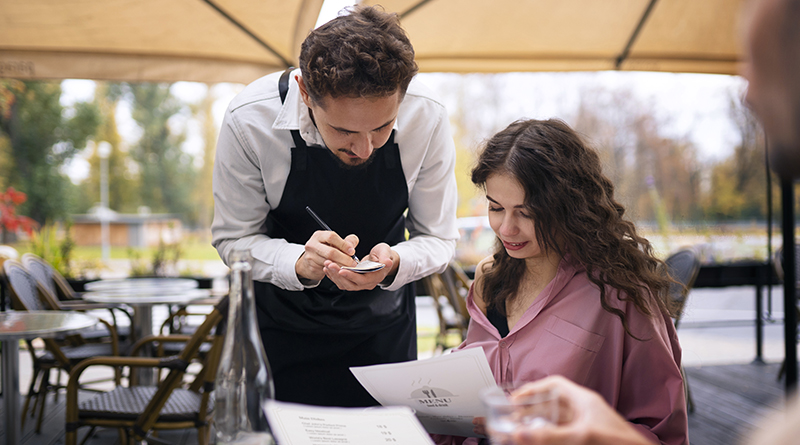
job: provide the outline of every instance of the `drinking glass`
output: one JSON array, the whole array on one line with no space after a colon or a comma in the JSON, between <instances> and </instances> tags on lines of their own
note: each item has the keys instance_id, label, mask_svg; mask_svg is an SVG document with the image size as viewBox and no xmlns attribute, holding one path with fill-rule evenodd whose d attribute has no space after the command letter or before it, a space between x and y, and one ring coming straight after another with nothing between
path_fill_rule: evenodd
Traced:
<instances>
[{"instance_id":1,"label":"drinking glass","mask_svg":"<svg viewBox=\"0 0 800 445\"><path fill-rule=\"evenodd\" d=\"M509 384L482 390L480 394L481 399L486 408L486 428L492 445L513 445L512 439L513 433L519 429L527 429L540 427L547 424L555 424L558 420L558 401L556 392L552 390L538 393L523 397L517 397L512 400L510 396L521 384Z\"/></svg>"}]
</instances>

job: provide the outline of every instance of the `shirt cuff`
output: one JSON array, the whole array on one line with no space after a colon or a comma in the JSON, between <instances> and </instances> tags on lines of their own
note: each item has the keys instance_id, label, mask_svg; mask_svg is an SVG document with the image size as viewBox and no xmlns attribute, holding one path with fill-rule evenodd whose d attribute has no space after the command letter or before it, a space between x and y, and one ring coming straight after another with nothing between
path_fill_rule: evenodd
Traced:
<instances>
[{"instance_id":1,"label":"shirt cuff","mask_svg":"<svg viewBox=\"0 0 800 445\"><path fill-rule=\"evenodd\" d=\"M319 285L320 281L310 281L306 283L301 283L295 270L295 265L298 259L304 252L304 245L288 243L276 254L275 266L276 270L275 283L278 287L292 291L299 291L308 288L312 288Z\"/></svg>"},{"instance_id":2,"label":"shirt cuff","mask_svg":"<svg viewBox=\"0 0 800 445\"><path fill-rule=\"evenodd\" d=\"M396 245L391 247L398 255L400 259L400 266L399 266L392 282L388 283L381 283L380 288L385 290L392 291L399 289L408 283L409 279L414 273L415 262L412 257L413 251L401 245Z\"/></svg>"}]
</instances>

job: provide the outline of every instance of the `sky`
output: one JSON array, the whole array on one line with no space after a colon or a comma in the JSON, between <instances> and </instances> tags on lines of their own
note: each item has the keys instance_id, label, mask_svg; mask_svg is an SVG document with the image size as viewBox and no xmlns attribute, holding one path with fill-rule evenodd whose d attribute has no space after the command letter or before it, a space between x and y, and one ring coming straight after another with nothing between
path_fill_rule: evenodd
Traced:
<instances>
[{"instance_id":1,"label":"sky","mask_svg":"<svg viewBox=\"0 0 800 445\"><path fill-rule=\"evenodd\" d=\"M630 90L637 100L651 108L661 124L662 135L677 138L687 138L697 146L701 161L714 161L728 156L738 142L735 128L728 115L729 101L741 95L747 83L739 76L608 71L604 72L564 73L500 73L492 84L498 90L492 92L503 105L504 117L509 123L517 118L541 118L560 117L567 120L576 108L583 94L592 94L593 89ZM486 83L474 82L475 75L464 76L450 73L420 73L420 80L439 94L451 113L463 88L483 88ZM62 105L69 106L77 101L92 100L96 83L89 80L64 80L62 84ZM188 136L183 148L190 154L201 155L203 146L199 124L186 115L175 117L172 122L176 129L186 128ZM219 126L228 103L244 86L236 84L219 84L212 87L216 99L214 107L215 120ZM119 129L125 144L131 145L139 138L139 130L131 118L129 104L121 103L117 111ZM172 85L172 93L184 102L196 103L202 99L208 88L204 83L178 82ZM64 167L66 171L75 183L88 176L90 150L85 150ZM342 8L353 4L352 0L325 0L317 26L333 18Z\"/></svg>"}]
</instances>

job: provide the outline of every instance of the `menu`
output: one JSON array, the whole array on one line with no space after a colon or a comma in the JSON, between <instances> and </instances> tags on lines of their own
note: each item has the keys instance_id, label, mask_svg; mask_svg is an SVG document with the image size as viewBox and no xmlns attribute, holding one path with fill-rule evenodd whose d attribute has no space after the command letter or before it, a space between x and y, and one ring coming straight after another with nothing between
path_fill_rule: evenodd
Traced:
<instances>
[{"instance_id":1,"label":"menu","mask_svg":"<svg viewBox=\"0 0 800 445\"><path fill-rule=\"evenodd\" d=\"M408 406L414 410L417 417L429 433L463 436L477 436L473 431L473 417L485 415L478 394L482 388L497 386L482 348L471 348L428 359L389 364L349 368L366 390L380 403L385 406Z\"/></svg>"},{"instance_id":2,"label":"menu","mask_svg":"<svg viewBox=\"0 0 800 445\"><path fill-rule=\"evenodd\" d=\"M277 443L284 445L433 445L433 441L409 408L405 407L337 408L305 405L268 400L264 409Z\"/></svg>"}]
</instances>

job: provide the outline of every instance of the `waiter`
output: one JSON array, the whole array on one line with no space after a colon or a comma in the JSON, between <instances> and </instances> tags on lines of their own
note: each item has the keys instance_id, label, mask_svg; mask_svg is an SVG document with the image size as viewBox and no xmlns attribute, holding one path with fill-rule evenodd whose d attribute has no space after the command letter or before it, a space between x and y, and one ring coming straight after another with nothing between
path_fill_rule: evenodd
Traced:
<instances>
[{"instance_id":1,"label":"waiter","mask_svg":"<svg viewBox=\"0 0 800 445\"><path fill-rule=\"evenodd\" d=\"M445 108L414 77L417 71L413 49L396 16L372 7L356 7L347 15L338 17L310 33L302 45L298 70L281 71L254 81L233 99L225 115L217 148L213 182L215 213L212 229L213 244L226 264L234 249L250 249L255 260L254 273L258 324L272 370L278 400L327 406L367 406L377 404L352 375L348 367L417 359L414 280L443 271L453 256L458 235L455 220L457 193L454 173L455 151ZM341 268L358 264L353 257L384 263L382 270L361 274ZM310 207L332 230L323 230L305 209Z\"/></svg>"}]
</instances>

